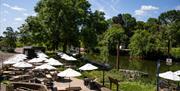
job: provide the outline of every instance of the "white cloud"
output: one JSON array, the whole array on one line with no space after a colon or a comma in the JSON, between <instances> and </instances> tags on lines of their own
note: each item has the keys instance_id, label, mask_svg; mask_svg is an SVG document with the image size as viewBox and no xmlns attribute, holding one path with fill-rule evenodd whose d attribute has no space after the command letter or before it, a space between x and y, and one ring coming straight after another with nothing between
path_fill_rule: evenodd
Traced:
<instances>
[{"instance_id":1,"label":"white cloud","mask_svg":"<svg viewBox=\"0 0 180 91\"><path fill-rule=\"evenodd\" d=\"M11 9L19 11L26 11L26 9L18 7L19 6L13 6L15 7L11 7Z\"/></svg>"},{"instance_id":2,"label":"white cloud","mask_svg":"<svg viewBox=\"0 0 180 91\"><path fill-rule=\"evenodd\" d=\"M103 7L102 7L98 10L104 12L105 11Z\"/></svg>"},{"instance_id":3,"label":"white cloud","mask_svg":"<svg viewBox=\"0 0 180 91\"><path fill-rule=\"evenodd\" d=\"M157 10L160 8L155 6L149 5L142 5L140 9L136 10L135 11L135 15L137 15L141 16L147 13L149 12L147 11L152 11Z\"/></svg>"},{"instance_id":4,"label":"white cloud","mask_svg":"<svg viewBox=\"0 0 180 91\"><path fill-rule=\"evenodd\" d=\"M142 10L135 10L135 15L143 15L145 12Z\"/></svg>"},{"instance_id":5,"label":"white cloud","mask_svg":"<svg viewBox=\"0 0 180 91\"><path fill-rule=\"evenodd\" d=\"M119 13L117 9L113 6L112 5L110 6L111 8L114 12Z\"/></svg>"},{"instance_id":6,"label":"white cloud","mask_svg":"<svg viewBox=\"0 0 180 91\"><path fill-rule=\"evenodd\" d=\"M5 3L1 4L6 7L10 7L10 5Z\"/></svg>"},{"instance_id":7,"label":"white cloud","mask_svg":"<svg viewBox=\"0 0 180 91\"><path fill-rule=\"evenodd\" d=\"M141 8L141 10L148 11L154 10L158 10L159 8L160 7L156 7L151 5L142 5Z\"/></svg>"},{"instance_id":8,"label":"white cloud","mask_svg":"<svg viewBox=\"0 0 180 91\"><path fill-rule=\"evenodd\" d=\"M13 20L17 21L22 21L23 19L19 17L18 17Z\"/></svg>"},{"instance_id":9,"label":"white cloud","mask_svg":"<svg viewBox=\"0 0 180 91\"><path fill-rule=\"evenodd\" d=\"M22 14L25 16L29 16L29 14L25 13Z\"/></svg>"},{"instance_id":10,"label":"white cloud","mask_svg":"<svg viewBox=\"0 0 180 91\"><path fill-rule=\"evenodd\" d=\"M177 5L179 6L175 6L177 7L174 9L179 10L180 10L180 5Z\"/></svg>"},{"instance_id":11,"label":"white cloud","mask_svg":"<svg viewBox=\"0 0 180 91\"><path fill-rule=\"evenodd\" d=\"M24 8L22 8L18 6L12 6L8 4L4 3L2 5L13 10L20 11L26 11L26 9Z\"/></svg>"}]
</instances>

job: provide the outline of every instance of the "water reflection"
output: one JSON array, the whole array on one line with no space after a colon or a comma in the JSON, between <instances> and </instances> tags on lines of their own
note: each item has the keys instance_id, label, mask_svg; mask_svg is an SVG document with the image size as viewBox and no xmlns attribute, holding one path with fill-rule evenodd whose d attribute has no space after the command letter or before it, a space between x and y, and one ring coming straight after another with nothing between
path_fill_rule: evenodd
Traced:
<instances>
[{"instance_id":1,"label":"water reflection","mask_svg":"<svg viewBox=\"0 0 180 91\"><path fill-rule=\"evenodd\" d=\"M155 79L156 75L156 60L142 60L134 59L130 59L129 56L120 56L120 68L123 69L138 70L138 71L147 72L149 74L149 78ZM165 60L164 62L162 61L161 63L160 72L164 72L170 70L174 71L179 70L180 70L180 64L178 63L172 63L174 64L170 66L166 65ZM108 63L113 67L117 66L116 65L116 56L109 56L108 59ZM99 55L91 54L92 55L87 55L87 59L88 58L92 60L95 60L99 61L100 60L100 56Z\"/></svg>"}]
</instances>

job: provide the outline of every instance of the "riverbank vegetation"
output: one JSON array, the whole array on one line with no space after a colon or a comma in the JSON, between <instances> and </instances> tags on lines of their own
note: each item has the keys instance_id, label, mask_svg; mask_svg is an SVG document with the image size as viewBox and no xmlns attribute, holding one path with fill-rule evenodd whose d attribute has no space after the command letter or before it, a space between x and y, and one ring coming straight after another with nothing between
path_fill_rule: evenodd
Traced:
<instances>
[{"instance_id":1,"label":"riverbank vegetation","mask_svg":"<svg viewBox=\"0 0 180 91\"><path fill-rule=\"evenodd\" d=\"M119 14L105 21L104 12L96 10L95 12L91 11L90 6L91 6L89 2L85 0L78 1L68 0L61 1L51 0L40 0L37 4L34 9L38 16L29 16L23 25L19 27L20 32L19 30L18 34L13 34L13 29L10 27L7 28L7 31L3 32L4 36L1 40L1 47L7 45L9 49L16 46L13 44L16 40L17 36L17 46L33 45L38 46L45 46L49 50L57 50L61 48L65 52L70 46L79 47L83 47L91 51L100 46L105 46L108 48L108 52L115 50L118 46L122 45L124 49L125 48L130 48L130 55L143 57L148 55L152 56L161 55L170 55L176 57L180 57L176 54L178 54L179 50L175 50L180 46L180 39L179 41L180 31L180 17L179 19L180 14L180 10L171 10L163 13L157 18L150 18L145 22L141 21L137 21L132 15L128 14ZM176 48L172 51L171 48ZM155 55L149 55L153 53ZM103 49L102 47L98 49ZM101 42L104 41L104 43Z\"/></svg>"},{"instance_id":2,"label":"riverbank vegetation","mask_svg":"<svg viewBox=\"0 0 180 91\"><path fill-rule=\"evenodd\" d=\"M1 39L0 45L2 50L6 48L3 47L8 47L10 50L16 47L29 46L44 46L48 50L57 50L62 49L65 53L71 46L76 47L82 47L86 49L90 52L97 52L98 49L101 54L107 56L108 53L112 54L116 54L117 46L122 46L123 49L130 49L129 55L144 58L148 57L149 58L156 58L164 56L170 56L174 58L179 58L179 54L180 50L179 51L180 42L179 38L180 34L180 10L171 10L163 13L157 18L149 18L146 22L142 21L137 21L132 15L127 13L125 14L119 14L107 20L104 18L105 13L97 10L93 12L90 8L91 5L88 1L84 0L77 1L69 0L58 1L54 0L40 0L37 4L34 9L38 16L28 16L24 23L19 28L19 32L14 32L12 28L9 26L3 34L5 35Z\"/></svg>"},{"instance_id":3,"label":"riverbank vegetation","mask_svg":"<svg viewBox=\"0 0 180 91\"><path fill-rule=\"evenodd\" d=\"M147 80L139 79L141 78L134 80L136 79L129 80L129 78L125 77L123 77L124 74L123 73L118 71L114 69L115 70L105 71L105 85L106 87L110 87L110 85L108 77L113 77L111 78L118 79L120 81L119 84L119 90L124 91L155 91L156 86L155 84L155 80ZM103 83L103 77L102 73L103 75L102 71L92 71L88 72L83 72L83 76L92 77L92 78L96 78L96 82L97 81L101 83ZM114 83L112 86L112 90L115 91L116 91L116 86Z\"/></svg>"}]
</instances>

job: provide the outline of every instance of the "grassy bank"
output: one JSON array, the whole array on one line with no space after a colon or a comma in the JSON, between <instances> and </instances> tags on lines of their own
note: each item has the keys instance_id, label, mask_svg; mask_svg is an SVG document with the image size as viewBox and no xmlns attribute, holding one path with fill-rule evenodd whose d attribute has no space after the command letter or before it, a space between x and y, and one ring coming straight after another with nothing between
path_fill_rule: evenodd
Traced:
<instances>
[{"instance_id":1,"label":"grassy bank","mask_svg":"<svg viewBox=\"0 0 180 91\"><path fill-rule=\"evenodd\" d=\"M176 58L180 58L180 48L172 48L170 52L172 56Z\"/></svg>"},{"instance_id":2,"label":"grassy bank","mask_svg":"<svg viewBox=\"0 0 180 91\"><path fill-rule=\"evenodd\" d=\"M114 69L110 71L106 71L105 74L105 86L108 87L109 87L109 80L108 78L109 76L116 79L120 80L119 89L119 91L155 91L155 81L150 80L152 81L147 80L149 78L145 78L146 80L141 79L131 80L130 80L122 75L124 74L120 72L115 69ZM102 83L103 78L102 71L88 71L90 72L85 72L81 73L84 75L81 77L85 76L89 77L96 78L96 82L97 81L100 83ZM114 91L116 91L116 86L114 85L113 84L112 89Z\"/></svg>"}]
</instances>

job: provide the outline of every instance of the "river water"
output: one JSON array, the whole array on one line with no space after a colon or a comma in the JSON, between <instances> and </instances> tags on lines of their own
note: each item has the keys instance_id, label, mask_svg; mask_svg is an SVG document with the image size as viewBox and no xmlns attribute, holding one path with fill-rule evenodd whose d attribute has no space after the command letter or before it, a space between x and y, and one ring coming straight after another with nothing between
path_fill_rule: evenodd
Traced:
<instances>
[{"instance_id":1,"label":"river water","mask_svg":"<svg viewBox=\"0 0 180 91\"><path fill-rule=\"evenodd\" d=\"M157 70L157 64L156 60L141 60L133 59L129 59L129 56L122 56L118 57L120 58L120 63L119 65L121 69L137 70L140 71L148 73L150 78L151 78L155 79ZM161 61L160 72L164 72L169 70L174 71L180 70L180 62L176 63L178 62L175 63L174 61L173 64L170 66L166 65L166 62L165 61ZM117 66L116 65L116 56L109 56L108 59L108 63L113 67ZM100 60L100 56L93 54L95 55L90 54L92 55L87 55L88 58L92 60L98 60L96 61Z\"/></svg>"}]
</instances>

